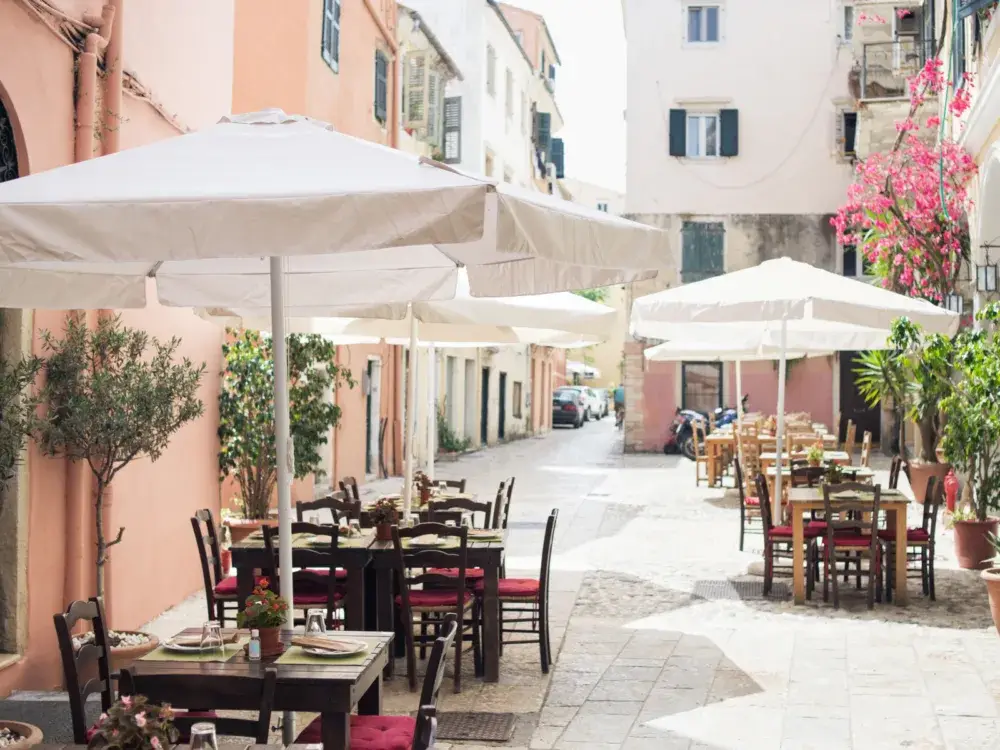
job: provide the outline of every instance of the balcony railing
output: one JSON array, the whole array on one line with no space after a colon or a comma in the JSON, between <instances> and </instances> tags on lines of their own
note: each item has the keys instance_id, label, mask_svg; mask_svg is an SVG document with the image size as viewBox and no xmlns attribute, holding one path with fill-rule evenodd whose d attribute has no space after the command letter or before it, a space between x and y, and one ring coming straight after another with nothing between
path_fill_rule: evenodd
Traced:
<instances>
[{"instance_id":1,"label":"balcony railing","mask_svg":"<svg viewBox=\"0 0 1000 750\"><path fill-rule=\"evenodd\" d=\"M860 99L904 98L909 96L906 80L919 72L925 63L934 53L934 41L913 37L909 37L890 42L870 43L864 44L860 80Z\"/></svg>"}]
</instances>

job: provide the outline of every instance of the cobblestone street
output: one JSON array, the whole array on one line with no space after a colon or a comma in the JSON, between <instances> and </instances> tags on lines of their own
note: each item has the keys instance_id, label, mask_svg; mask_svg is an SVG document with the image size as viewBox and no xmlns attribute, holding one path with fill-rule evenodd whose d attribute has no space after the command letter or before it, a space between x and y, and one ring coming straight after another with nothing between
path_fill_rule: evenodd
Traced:
<instances>
[{"instance_id":1,"label":"cobblestone street","mask_svg":"<svg viewBox=\"0 0 1000 750\"><path fill-rule=\"evenodd\" d=\"M468 672L462 694L454 695L446 678L439 711L508 711L519 715L514 737L505 747L605 750L874 750L901 748L974 750L1000 747L1000 640L992 626L986 595L977 574L954 569L951 532L940 532L937 602L926 601L912 580L910 606L879 605L868 613L862 593L845 586L840 612L822 603L820 594L806 607L794 607L788 599L764 600L746 570L759 556L760 536L750 535L747 552L738 552L738 510L734 493L694 486L694 463L664 455L622 456L620 433L606 420L575 430L558 430L549 436L515 442L438 466L439 477L467 476L471 492L490 494L503 477L517 476L512 512L508 576L536 575L545 519L554 506L560 511L553 568L553 644L558 656L549 677L542 677L535 645L510 646L504 652L500 683L487 685ZM412 712L415 699L399 678L387 683L386 712ZM157 624L171 631L179 611ZM398 480L387 480L381 488L398 490Z\"/></svg>"}]
</instances>

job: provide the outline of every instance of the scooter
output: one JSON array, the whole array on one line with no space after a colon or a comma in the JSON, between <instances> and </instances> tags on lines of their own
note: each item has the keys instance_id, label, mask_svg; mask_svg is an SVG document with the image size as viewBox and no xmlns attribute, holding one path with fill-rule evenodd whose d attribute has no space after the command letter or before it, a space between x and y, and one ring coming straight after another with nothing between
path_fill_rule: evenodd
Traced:
<instances>
[{"instance_id":1,"label":"scooter","mask_svg":"<svg viewBox=\"0 0 1000 750\"><path fill-rule=\"evenodd\" d=\"M715 409L715 424L717 428L735 422L738 417L738 412L733 406ZM745 394L741 400L743 413L748 412L748 403L749 395Z\"/></svg>"},{"instance_id":2,"label":"scooter","mask_svg":"<svg viewBox=\"0 0 1000 750\"><path fill-rule=\"evenodd\" d=\"M666 441L663 448L664 454L672 454L681 453L690 460L695 460L694 446L692 437L694 425L697 424L704 435L707 429L708 419L706 414L692 410L683 410L678 407L675 412L675 417L669 429Z\"/></svg>"}]
</instances>

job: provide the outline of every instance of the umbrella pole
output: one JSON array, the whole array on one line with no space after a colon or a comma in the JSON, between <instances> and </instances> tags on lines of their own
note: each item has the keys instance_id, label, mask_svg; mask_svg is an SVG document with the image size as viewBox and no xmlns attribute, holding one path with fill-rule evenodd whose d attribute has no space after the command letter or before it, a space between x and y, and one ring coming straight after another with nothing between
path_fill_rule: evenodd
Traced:
<instances>
[{"instance_id":1,"label":"umbrella pole","mask_svg":"<svg viewBox=\"0 0 1000 750\"><path fill-rule=\"evenodd\" d=\"M430 344L427 351L428 355L428 373L427 377L428 391L427 447L426 474L431 481L435 479L434 470L436 447L437 421L436 395L437 389L436 377L437 373L436 360L436 348L434 344Z\"/></svg>"},{"instance_id":2,"label":"umbrella pole","mask_svg":"<svg viewBox=\"0 0 1000 750\"><path fill-rule=\"evenodd\" d=\"M782 525L782 477L783 467L785 400L785 383L787 367L786 345L787 339L787 320L784 316L781 321L780 338L780 353L778 377L778 392L776 430L776 464L775 497L773 503L775 511L775 525Z\"/></svg>"},{"instance_id":3,"label":"umbrella pole","mask_svg":"<svg viewBox=\"0 0 1000 750\"><path fill-rule=\"evenodd\" d=\"M737 427L736 431L737 449L738 460L740 465L741 473L746 471L746 466L744 462L744 458L742 440L742 424L744 416L742 405L742 393L741 360L737 359L735 363L735 367L737 412Z\"/></svg>"},{"instance_id":4,"label":"umbrella pole","mask_svg":"<svg viewBox=\"0 0 1000 750\"><path fill-rule=\"evenodd\" d=\"M274 393L279 542L280 595L290 605L283 630L293 630L292 603L294 599L292 570L291 499L291 465L290 414L287 372L287 344L285 335L283 287L284 283L283 258L273 256L270 260L271 307L274 374ZM287 744L294 742L294 714L286 711L283 715L283 741Z\"/></svg>"},{"instance_id":5,"label":"umbrella pole","mask_svg":"<svg viewBox=\"0 0 1000 750\"><path fill-rule=\"evenodd\" d=\"M410 334L408 360L407 385L406 438L406 448L403 495L403 519L409 519L411 507L413 485L415 440L416 434L416 375L418 370L417 363L417 322L410 304L408 312L410 319Z\"/></svg>"}]
</instances>

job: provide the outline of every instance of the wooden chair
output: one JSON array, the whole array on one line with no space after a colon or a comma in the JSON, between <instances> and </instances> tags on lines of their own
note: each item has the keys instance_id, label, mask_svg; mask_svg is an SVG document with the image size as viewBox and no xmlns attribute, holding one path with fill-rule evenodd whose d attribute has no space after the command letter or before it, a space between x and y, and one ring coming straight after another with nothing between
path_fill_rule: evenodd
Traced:
<instances>
[{"instance_id":1,"label":"wooden chair","mask_svg":"<svg viewBox=\"0 0 1000 750\"><path fill-rule=\"evenodd\" d=\"M892 458L890 467L888 487L891 489L897 489L898 487L899 476L902 470L903 462L901 456L897 455Z\"/></svg>"},{"instance_id":2,"label":"wooden chair","mask_svg":"<svg viewBox=\"0 0 1000 750\"><path fill-rule=\"evenodd\" d=\"M438 486L444 485L447 488L456 490L459 493L466 493L467 480L463 478L461 479L438 480L434 483Z\"/></svg>"},{"instance_id":3,"label":"wooden chair","mask_svg":"<svg viewBox=\"0 0 1000 750\"><path fill-rule=\"evenodd\" d=\"M457 618L452 613L445 617L442 635L435 639L423 684L416 718L407 716L367 715L352 715L350 719L350 731L351 745L363 748L408 748L412 750L433 750L436 731L436 707L445 671L445 662L448 652L452 647L458 629ZM306 727L295 740L295 745L318 744L322 742L321 718L317 718Z\"/></svg>"},{"instance_id":4,"label":"wooden chair","mask_svg":"<svg viewBox=\"0 0 1000 750\"><path fill-rule=\"evenodd\" d=\"M468 513L472 528L488 529L494 517L492 504L487 501L480 501L464 498L443 498L436 500L431 500L427 507L427 521L431 522L444 523L448 521L454 521L459 526L464 515ZM482 514L481 525L476 524L477 516L480 512Z\"/></svg>"},{"instance_id":5,"label":"wooden chair","mask_svg":"<svg viewBox=\"0 0 1000 750\"><path fill-rule=\"evenodd\" d=\"M878 518L880 506L880 486L850 482L836 485L823 484L825 525L823 552L823 591L824 601L829 601L829 584L832 579L834 608L839 608L839 589L837 563L843 563L845 575L849 573L852 564L856 566L859 588L861 575L861 562L867 560L867 609L873 609L876 597L881 601L882 581L881 577L882 551L878 533ZM843 499L834 497L840 493L857 493L858 499ZM868 518L867 527L858 524Z\"/></svg>"},{"instance_id":6,"label":"wooden chair","mask_svg":"<svg viewBox=\"0 0 1000 750\"><path fill-rule=\"evenodd\" d=\"M260 698L257 719L224 717L213 714L180 714L175 716L173 723L180 733L182 742L189 741L192 726L199 722L209 721L214 725L218 735L253 738L257 745L266 745L268 740L276 686L277 670L270 668L264 670L263 679L257 677L233 678L227 681L225 693L218 695L221 701L230 700L233 693L248 696L259 692ZM162 694L160 687L165 682L174 682L174 675L156 674L144 675L135 673L126 668L121 671L120 687L122 695L143 695L155 703L160 701L158 693Z\"/></svg>"},{"instance_id":7,"label":"wooden chair","mask_svg":"<svg viewBox=\"0 0 1000 750\"><path fill-rule=\"evenodd\" d=\"M426 633L430 625L439 631L446 615L453 614L460 627L455 644L454 689L456 693L461 691L461 669L462 653L467 631L472 642L476 674L481 672L481 658L478 622L474 616L474 595L467 589L468 531L467 527L452 527L434 523L421 523L408 528L392 527L392 531L400 593L396 598L396 605L406 644L407 671L411 690L416 690L416 645L432 645L438 634L430 637ZM404 546L404 539L410 541L427 533L459 545L448 549ZM442 568L459 570L456 576L443 575L434 571ZM419 637L413 633L416 626L420 627Z\"/></svg>"},{"instance_id":8,"label":"wooden chair","mask_svg":"<svg viewBox=\"0 0 1000 750\"><path fill-rule=\"evenodd\" d=\"M856 432L856 426L852 420L848 420L843 449L847 454L848 458L848 465L853 464L853 453L855 444Z\"/></svg>"},{"instance_id":9,"label":"wooden chair","mask_svg":"<svg viewBox=\"0 0 1000 750\"><path fill-rule=\"evenodd\" d=\"M907 529L906 548L908 577L913 578L920 576L923 594L936 601L934 561L935 557L935 540L938 511L944 499L944 483L938 481L937 477L932 476L928 479L923 506L922 523L920 527ZM895 556L898 552L897 548L895 528L885 528L878 532L879 538L886 546L887 555L886 572L886 600L891 601L892 593ZM919 562L918 568L910 566Z\"/></svg>"},{"instance_id":10,"label":"wooden chair","mask_svg":"<svg viewBox=\"0 0 1000 750\"><path fill-rule=\"evenodd\" d=\"M339 481L339 486L341 491L345 493L345 497L356 501L360 500L360 495L358 481L352 476L348 476Z\"/></svg>"},{"instance_id":11,"label":"wooden chair","mask_svg":"<svg viewBox=\"0 0 1000 750\"><path fill-rule=\"evenodd\" d=\"M810 466L804 462L793 462L791 469L791 487L815 487L826 474L826 468L822 466Z\"/></svg>"},{"instance_id":12,"label":"wooden chair","mask_svg":"<svg viewBox=\"0 0 1000 750\"><path fill-rule=\"evenodd\" d=\"M552 658L549 628L549 583L555 530L558 517L558 509L553 509L547 521L543 543L539 579L517 578L504 578L499 581L498 595L501 605L500 638L504 645L538 644L542 674L548 674ZM476 617L481 623L483 615L482 597L485 591L485 582L481 580L475 586L476 598ZM504 640L504 633L535 636L519 640ZM528 623L528 630L517 626Z\"/></svg>"},{"instance_id":13,"label":"wooden chair","mask_svg":"<svg viewBox=\"0 0 1000 750\"><path fill-rule=\"evenodd\" d=\"M238 589L236 576L225 576L221 568L219 539L210 509L197 510L191 519L191 523L197 546L202 570L206 598L207 620L218 620L224 627L227 613L233 620L240 605L238 598Z\"/></svg>"},{"instance_id":14,"label":"wooden chair","mask_svg":"<svg viewBox=\"0 0 1000 750\"><path fill-rule=\"evenodd\" d=\"M794 551L793 546L793 528L789 525L775 525L772 520L771 502L766 478L760 474L755 479L757 489L764 541L764 595L769 595L773 587L773 579L776 572L780 571L790 576L793 572ZM805 558L806 562L807 582L806 593L811 597L813 587L817 548L815 541L822 533L822 529L817 523L807 523L804 528L804 538L807 546ZM782 560L788 564L775 564Z\"/></svg>"},{"instance_id":15,"label":"wooden chair","mask_svg":"<svg viewBox=\"0 0 1000 750\"><path fill-rule=\"evenodd\" d=\"M500 482L497 491L493 507L493 519L490 528L501 529L507 529L509 518L510 505L515 481L515 477L511 477Z\"/></svg>"},{"instance_id":16,"label":"wooden chair","mask_svg":"<svg viewBox=\"0 0 1000 750\"><path fill-rule=\"evenodd\" d=\"M869 431L865 431L863 437L862 442L860 462L860 467L869 467L870 455L872 443L872 433Z\"/></svg>"},{"instance_id":17,"label":"wooden chair","mask_svg":"<svg viewBox=\"0 0 1000 750\"><path fill-rule=\"evenodd\" d=\"M310 534L329 541L325 544L317 544L315 548L298 549L296 556L304 563L301 569L293 572L294 596L292 608L293 625L305 624L305 616L299 618L294 616L294 609L322 608L326 610L325 620L327 628L339 627L340 619L334 615L339 611L344 594L342 583L338 581L338 572L342 582L347 573L338 568L338 553L339 527L335 525L320 525L308 523L291 523L291 534ZM278 562L278 529L265 525L263 529L265 547L274 563L276 574L270 584L271 590L280 591L279 577L281 573Z\"/></svg>"},{"instance_id":18,"label":"wooden chair","mask_svg":"<svg viewBox=\"0 0 1000 750\"><path fill-rule=\"evenodd\" d=\"M297 521L303 522L307 520L304 516L308 511L318 516L319 511L328 510L332 517L331 523L342 524L350 520L361 520L361 501L350 497L346 489L334 492L323 498L312 501L301 501L296 504Z\"/></svg>"},{"instance_id":19,"label":"wooden chair","mask_svg":"<svg viewBox=\"0 0 1000 750\"><path fill-rule=\"evenodd\" d=\"M692 437L696 466L696 486L703 480L708 484L709 476L709 466L712 462L715 466L715 477L721 476L721 468L719 459L715 456L709 457L704 450L704 442L705 437L704 428L702 424L696 422L692 424ZM703 478L700 467L704 467L705 470Z\"/></svg>"},{"instance_id":20,"label":"wooden chair","mask_svg":"<svg viewBox=\"0 0 1000 750\"><path fill-rule=\"evenodd\" d=\"M70 705L74 742L78 745L87 745L92 731L88 725L85 708L88 696L96 693L100 694L102 713L107 713L113 701L107 633L103 602L100 598L94 597L86 601L73 601L64 613L55 614L53 618L63 667L64 677ZM89 622L94 635L93 643L86 644L78 650L74 648L72 632L80 622Z\"/></svg>"},{"instance_id":21,"label":"wooden chair","mask_svg":"<svg viewBox=\"0 0 1000 750\"><path fill-rule=\"evenodd\" d=\"M734 460L734 468L740 501L740 526L739 547L740 551L744 551L744 542L745 534L754 520L761 521L760 501L756 494L750 495L747 491L745 476L738 458Z\"/></svg>"}]
</instances>

